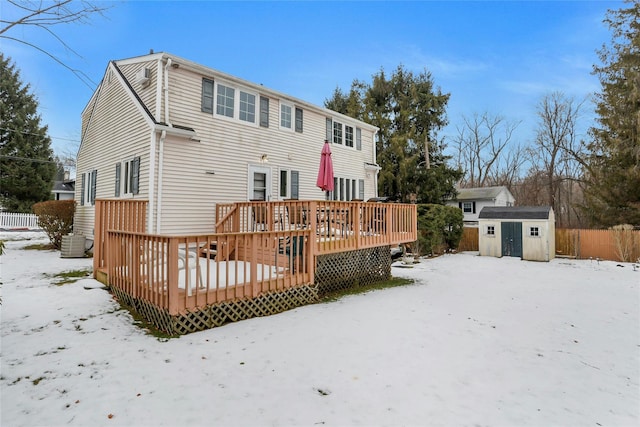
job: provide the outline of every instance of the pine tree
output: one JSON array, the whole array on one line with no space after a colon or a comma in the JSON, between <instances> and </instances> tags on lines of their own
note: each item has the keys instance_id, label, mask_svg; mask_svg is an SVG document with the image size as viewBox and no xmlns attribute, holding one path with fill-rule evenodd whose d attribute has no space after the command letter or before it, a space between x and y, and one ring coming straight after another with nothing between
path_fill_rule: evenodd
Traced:
<instances>
[{"instance_id":1,"label":"pine tree","mask_svg":"<svg viewBox=\"0 0 640 427\"><path fill-rule=\"evenodd\" d=\"M51 141L47 134L47 127L40 124L40 117L37 111L38 104L34 95L29 92L29 85L22 85L18 69L0 52L0 206L5 210L13 212L30 212L33 204L51 198L52 180L56 171L56 165L53 159L53 153L50 147Z\"/></svg>"},{"instance_id":2,"label":"pine tree","mask_svg":"<svg viewBox=\"0 0 640 427\"><path fill-rule=\"evenodd\" d=\"M461 177L461 171L447 167L447 159L443 154L444 145L437 137L437 133L447 122L445 109L449 96L436 89L430 73L425 71L417 75L398 66L388 79L383 69L373 76L371 85L355 80L348 94L343 93L338 87L330 100L325 100L325 107L364 121L379 128L376 143L377 159L381 169L378 179L379 194L405 203L414 199L420 203L442 203L449 197L455 194L455 184Z\"/></svg>"},{"instance_id":3,"label":"pine tree","mask_svg":"<svg viewBox=\"0 0 640 427\"><path fill-rule=\"evenodd\" d=\"M599 127L595 127L590 130L593 140L590 148L592 152L588 166L591 182L586 192L587 211L595 225L608 226L625 223L640 226L640 27L640 1L627 1L630 7L614 11L609 11L605 20L612 32L613 39L609 47L605 46L598 52L603 65L594 67L594 72L600 79L602 90L597 96L597 109Z\"/></svg>"}]
</instances>

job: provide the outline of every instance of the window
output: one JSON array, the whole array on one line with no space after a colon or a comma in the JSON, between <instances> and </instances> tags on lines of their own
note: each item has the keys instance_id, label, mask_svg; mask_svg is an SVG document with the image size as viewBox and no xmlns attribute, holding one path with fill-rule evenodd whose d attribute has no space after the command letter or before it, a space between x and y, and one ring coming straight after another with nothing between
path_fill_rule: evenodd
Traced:
<instances>
[{"instance_id":1,"label":"window","mask_svg":"<svg viewBox=\"0 0 640 427\"><path fill-rule=\"evenodd\" d=\"M202 103L201 108L202 112L209 113L213 114L214 86L214 81L209 79L203 78L202 83Z\"/></svg>"},{"instance_id":2,"label":"window","mask_svg":"<svg viewBox=\"0 0 640 427\"><path fill-rule=\"evenodd\" d=\"M462 209L464 213L475 213L475 202L463 202L462 205Z\"/></svg>"},{"instance_id":3,"label":"window","mask_svg":"<svg viewBox=\"0 0 640 427\"><path fill-rule=\"evenodd\" d=\"M260 99L260 126L269 128L269 99L261 96Z\"/></svg>"},{"instance_id":4,"label":"window","mask_svg":"<svg viewBox=\"0 0 640 427\"><path fill-rule=\"evenodd\" d=\"M297 199L300 195L300 172L286 169L280 169L280 199Z\"/></svg>"},{"instance_id":5,"label":"window","mask_svg":"<svg viewBox=\"0 0 640 427\"><path fill-rule=\"evenodd\" d=\"M338 144L342 144L343 142L343 135L342 124L337 122L333 122L333 143Z\"/></svg>"},{"instance_id":6,"label":"window","mask_svg":"<svg viewBox=\"0 0 640 427\"><path fill-rule=\"evenodd\" d=\"M281 104L280 126L283 128L290 129L292 128L292 107L289 105L285 104Z\"/></svg>"},{"instance_id":7,"label":"window","mask_svg":"<svg viewBox=\"0 0 640 427\"><path fill-rule=\"evenodd\" d=\"M486 229L486 234L489 235L495 235L495 226L491 225L488 225Z\"/></svg>"},{"instance_id":8,"label":"window","mask_svg":"<svg viewBox=\"0 0 640 427\"><path fill-rule=\"evenodd\" d=\"M93 170L93 171L82 174L81 202L81 205L91 206L95 204L96 193L97 179L97 170Z\"/></svg>"},{"instance_id":9,"label":"window","mask_svg":"<svg viewBox=\"0 0 640 427\"><path fill-rule=\"evenodd\" d=\"M299 197L299 171L283 169L280 172L280 186L279 194L280 198L285 199L285 198L298 199Z\"/></svg>"},{"instance_id":10,"label":"window","mask_svg":"<svg viewBox=\"0 0 640 427\"><path fill-rule=\"evenodd\" d=\"M295 108L295 132L302 133L303 131L303 110L299 108Z\"/></svg>"},{"instance_id":11,"label":"window","mask_svg":"<svg viewBox=\"0 0 640 427\"><path fill-rule=\"evenodd\" d=\"M360 128L356 128L356 149L358 150L362 150L362 133Z\"/></svg>"},{"instance_id":12,"label":"window","mask_svg":"<svg viewBox=\"0 0 640 427\"><path fill-rule=\"evenodd\" d=\"M353 147L354 145L354 136L353 127L347 125L346 124L344 128L345 130L345 146L349 147Z\"/></svg>"},{"instance_id":13,"label":"window","mask_svg":"<svg viewBox=\"0 0 640 427\"><path fill-rule=\"evenodd\" d=\"M539 227L529 227L529 236L532 237L540 237L540 232Z\"/></svg>"},{"instance_id":14,"label":"window","mask_svg":"<svg viewBox=\"0 0 640 427\"><path fill-rule=\"evenodd\" d=\"M235 89L219 84L218 85L217 102L217 106L216 113L220 115L232 118L234 117Z\"/></svg>"},{"instance_id":15,"label":"window","mask_svg":"<svg viewBox=\"0 0 640 427\"><path fill-rule=\"evenodd\" d=\"M116 163L115 190L115 196L118 197L121 195L134 195L139 193L139 179L140 157L136 157L132 159L121 163Z\"/></svg>"},{"instance_id":16,"label":"window","mask_svg":"<svg viewBox=\"0 0 640 427\"><path fill-rule=\"evenodd\" d=\"M256 104L255 102L256 96L242 91L240 91L239 119L246 122L255 123L255 116Z\"/></svg>"}]
</instances>

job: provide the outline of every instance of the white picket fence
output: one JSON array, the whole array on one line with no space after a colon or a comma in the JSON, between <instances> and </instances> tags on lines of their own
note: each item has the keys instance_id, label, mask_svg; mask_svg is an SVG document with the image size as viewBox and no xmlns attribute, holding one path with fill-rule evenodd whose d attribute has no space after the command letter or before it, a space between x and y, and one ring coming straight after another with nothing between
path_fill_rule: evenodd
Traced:
<instances>
[{"instance_id":1,"label":"white picket fence","mask_svg":"<svg viewBox=\"0 0 640 427\"><path fill-rule=\"evenodd\" d=\"M39 229L38 220L36 215L34 214L16 213L0 212L0 229L28 229L32 230Z\"/></svg>"}]
</instances>

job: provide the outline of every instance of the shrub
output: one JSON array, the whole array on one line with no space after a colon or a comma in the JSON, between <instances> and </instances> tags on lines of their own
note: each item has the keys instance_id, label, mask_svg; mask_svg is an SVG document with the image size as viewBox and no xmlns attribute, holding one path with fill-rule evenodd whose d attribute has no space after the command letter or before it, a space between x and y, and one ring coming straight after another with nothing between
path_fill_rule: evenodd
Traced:
<instances>
[{"instance_id":1,"label":"shrub","mask_svg":"<svg viewBox=\"0 0 640 427\"><path fill-rule=\"evenodd\" d=\"M448 250L455 249L458 247L462 235L463 227L463 213L459 208L435 204L421 204L417 206L418 222L418 239L416 246L420 255L431 254L441 254Z\"/></svg>"},{"instance_id":2,"label":"shrub","mask_svg":"<svg viewBox=\"0 0 640 427\"><path fill-rule=\"evenodd\" d=\"M38 221L39 225L45 232L49 238L52 244L56 249L60 249L61 245L62 236L66 235L72 232L73 220L75 209L75 202L72 200L59 200L57 201L47 201L34 204L32 208L34 213L38 216Z\"/></svg>"},{"instance_id":3,"label":"shrub","mask_svg":"<svg viewBox=\"0 0 640 427\"><path fill-rule=\"evenodd\" d=\"M612 227L616 253L620 260L624 262L629 262L634 261L634 257L638 255L634 253L634 248L638 248L640 245L636 241L637 239L634 232L634 227L629 224L621 224Z\"/></svg>"}]
</instances>

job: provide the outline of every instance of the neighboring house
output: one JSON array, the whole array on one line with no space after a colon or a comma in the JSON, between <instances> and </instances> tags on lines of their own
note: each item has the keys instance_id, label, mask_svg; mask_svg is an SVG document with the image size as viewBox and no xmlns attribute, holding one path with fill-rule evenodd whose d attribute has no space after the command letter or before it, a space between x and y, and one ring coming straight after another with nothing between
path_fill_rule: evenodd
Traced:
<instances>
[{"instance_id":1,"label":"neighboring house","mask_svg":"<svg viewBox=\"0 0 640 427\"><path fill-rule=\"evenodd\" d=\"M453 206L457 206L463 211L464 217L463 221L465 226L470 226L474 227L478 225L478 214L484 207L491 206L514 206L515 199L506 186L496 186L494 187L468 188L457 189L458 194L455 200L448 201L446 205Z\"/></svg>"},{"instance_id":2,"label":"neighboring house","mask_svg":"<svg viewBox=\"0 0 640 427\"><path fill-rule=\"evenodd\" d=\"M68 179L63 181L55 181L52 191L54 200L73 200L75 192L75 179Z\"/></svg>"},{"instance_id":3,"label":"neighboring house","mask_svg":"<svg viewBox=\"0 0 640 427\"><path fill-rule=\"evenodd\" d=\"M524 260L541 261L549 261L555 257L555 219L553 209L547 205L546 207L484 207L479 214L479 255L484 256L500 257L505 256L519 257Z\"/></svg>"},{"instance_id":4,"label":"neighboring house","mask_svg":"<svg viewBox=\"0 0 640 427\"><path fill-rule=\"evenodd\" d=\"M253 200L325 199L326 194L315 185L324 141L329 140L331 144L336 190L328 196L336 200L368 199L377 196L377 166L375 150L376 127L287 95L167 53L153 54L109 62L101 82L82 113L82 140L78 155L76 199L78 203L73 232L92 238L94 230L94 203L96 198L131 198L148 200L147 233L210 233L214 231L216 203Z\"/></svg>"}]
</instances>

